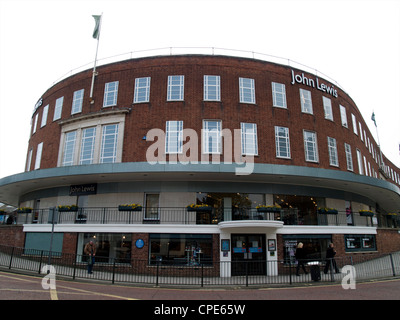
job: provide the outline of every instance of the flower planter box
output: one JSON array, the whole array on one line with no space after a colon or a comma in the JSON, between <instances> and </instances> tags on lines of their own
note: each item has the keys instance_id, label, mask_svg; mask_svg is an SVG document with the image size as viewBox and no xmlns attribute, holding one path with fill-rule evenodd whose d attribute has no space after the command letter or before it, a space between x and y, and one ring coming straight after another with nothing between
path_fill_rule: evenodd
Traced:
<instances>
[{"instance_id":1,"label":"flower planter box","mask_svg":"<svg viewBox=\"0 0 400 320\"><path fill-rule=\"evenodd\" d=\"M187 207L187 211L190 212L212 212L212 207L199 207L195 208L191 207Z\"/></svg>"},{"instance_id":2,"label":"flower planter box","mask_svg":"<svg viewBox=\"0 0 400 320\"><path fill-rule=\"evenodd\" d=\"M373 217L374 213L369 211L361 211L359 212L360 216L371 217Z\"/></svg>"},{"instance_id":3,"label":"flower planter box","mask_svg":"<svg viewBox=\"0 0 400 320\"><path fill-rule=\"evenodd\" d=\"M19 209L18 208L17 213L31 213L32 211L32 209Z\"/></svg>"},{"instance_id":4,"label":"flower planter box","mask_svg":"<svg viewBox=\"0 0 400 320\"><path fill-rule=\"evenodd\" d=\"M70 208L66 207L65 207L58 208L58 211L61 212L76 212L78 211L78 207L72 207Z\"/></svg>"},{"instance_id":5,"label":"flower planter box","mask_svg":"<svg viewBox=\"0 0 400 320\"><path fill-rule=\"evenodd\" d=\"M129 206L119 205L118 210L121 211L142 211L142 206L139 206L135 207Z\"/></svg>"},{"instance_id":6,"label":"flower planter box","mask_svg":"<svg viewBox=\"0 0 400 320\"><path fill-rule=\"evenodd\" d=\"M336 215L338 214L338 210L334 209L329 209L325 210L321 209L323 210L318 210L318 214L329 214Z\"/></svg>"}]
</instances>

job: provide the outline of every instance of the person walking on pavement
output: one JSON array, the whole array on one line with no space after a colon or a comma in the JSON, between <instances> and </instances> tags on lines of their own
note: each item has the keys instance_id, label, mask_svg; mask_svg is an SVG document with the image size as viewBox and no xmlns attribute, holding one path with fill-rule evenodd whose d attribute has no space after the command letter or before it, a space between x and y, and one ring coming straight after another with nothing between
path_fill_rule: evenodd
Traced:
<instances>
[{"instance_id":1,"label":"person walking on pavement","mask_svg":"<svg viewBox=\"0 0 400 320\"><path fill-rule=\"evenodd\" d=\"M85 246L84 248L84 252L88 257L88 274L92 274L93 266L95 262L96 246L91 239Z\"/></svg>"},{"instance_id":2,"label":"person walking on pavement","mask_svg":"<svg viewBox=\"0 0 400 320\"><path fill-rule=\"evenodd\" d=\"M332 243L330 243L326 253L326 265L325 263L324 273L327 274L330 267L331 265L333 269L334 267L335 273L339 273L339 269L337 267L336 262L334 258L336 254L336 250L334 248L334 244Z\"/></svg>"},{"instance_id":3,"label":"person walking on pavement","mask_svg":"<svg viewBox=\"0 0 400 320\"><path fill-rule=\"evenodd\" d=\"M298 262L296 269L296 276L299 276L300 266L302 266L302 268L305 274L309 274L308 273L305 268L305 253L302 242L300 242L297 247L295 254L295 256Z\"/></svg>"}]
</instances>

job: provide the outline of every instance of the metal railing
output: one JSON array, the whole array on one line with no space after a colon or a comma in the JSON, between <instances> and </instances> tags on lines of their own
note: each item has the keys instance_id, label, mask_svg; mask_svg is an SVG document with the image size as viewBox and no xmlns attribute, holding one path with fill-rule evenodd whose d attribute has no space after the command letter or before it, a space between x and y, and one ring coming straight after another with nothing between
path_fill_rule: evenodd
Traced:
<instances>
[{"instance_id":1,"label":"metal railing","mask_svg":"<svg viewBox=\"0 0 400 320\"><path fill-rule=\"evenodd\" d=\"M315 212L301 213L300 211L291 209L283 209L277 212L261 212L254 208L210 208L207 210L190 211L185 207L163 207L151 208L143 207L138 211L119 211L118 207L106 207L94 208L87 207L75 209L77 211L67 211L63 212L59 211L55 208L34 210L29 213L17 213L16 224L45 224L52 223L52 218L54 213L54 223L61 224L180 224L193 225L206 224L210 225L225 221L261 220L278 221L282 221L286 225L349 226L374 226L372 217L364 217L357 213L338 212L338 214L319 214Z\"/></svg>"},{"instance_id":2,"label":"metal railing","mask_svg":"<svg viewBox=\"0 0 400 320\"><path fill-rule=\"evenodd\" d=\"M164 285L195 286L199 287L214 286L247 286L292 285L302 283L311 283L315 281L330 282L340 282L346 274L341 272L344 266L353 266L355 281L387 277L394 277L400 275L400 251L384 255L374 254L348 256L334 259L338 270L334 268L331 260L314 259L305 261L306 274L301 268L298 276L296 272L296 264L281 260L274 261L256 260L247 260L227 262L214 262L196 265L164 265L146 260L130 259L125 261L104 257L105 262L99 262L103 257L96 257L96 261L93 267L93 273L89 274L87 270L87 263L78 261L85 261L86 257L74 254L52 252L50 260L48 251L14 247L0 246L0 266L12 270L19 270L41 274L51 264L55 269L56 275L72 279L87 279L100 280L115 283L130 283L160 286ZM328 270L324 268L328 262Z\"/></svg>"}]
</instances>

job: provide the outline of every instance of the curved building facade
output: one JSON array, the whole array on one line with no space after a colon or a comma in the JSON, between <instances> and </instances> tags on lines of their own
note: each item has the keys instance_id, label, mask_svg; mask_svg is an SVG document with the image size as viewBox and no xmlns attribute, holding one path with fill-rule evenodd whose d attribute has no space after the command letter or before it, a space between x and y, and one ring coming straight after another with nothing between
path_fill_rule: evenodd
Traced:
<instances>
[{"instance_id":1,"label":"curved building facade","mask_svg":"<svg viewBox=\"0 0 400 320\"><path fill-rule=\"evenodd\" d=\"M78 73L56 84L45 92L35 106L25 172L0 180L0 201L22 207L32 207L31 212L18 214L18 223L24 224L25 246L45 246L51 230L51 213L55 211L57 237L55 246L61 251L81 254L87 239L96 239L101 255L111 258L128 257L147 260L150 266L155 260L167 264L183 264L200 259L204 262L228 262L246 259L269 261L290 258L297 242L304 242L309 257L324 257L328 243L335 242L339 256L351 252L362 252L400 250L398 241L394 245L387 239L397 237L397 213L400 207L400 170L382 154L357 107L348 94L325 79L298 69L259 60L224 56L183 55L179 56L160 56L128 60L98 67L93 89L91 85L92 70ZM140 206L131 212L119 206L133 203ZM233 267L225 275L240 274L241 270Z\"/></svg>"}]
</instances>

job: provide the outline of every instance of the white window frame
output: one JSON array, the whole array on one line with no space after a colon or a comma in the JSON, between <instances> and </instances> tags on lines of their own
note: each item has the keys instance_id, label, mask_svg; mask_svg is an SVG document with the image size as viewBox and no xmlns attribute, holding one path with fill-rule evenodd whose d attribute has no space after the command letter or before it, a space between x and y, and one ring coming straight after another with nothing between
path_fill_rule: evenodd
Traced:
<instances>
[{"instance_id":1,"label":"white window frame","mask_svg":"<svg viewBox=\"0 0 400 320\"><path fill-rule=\"evenodd\" d=\"M361 123L359 121L359 125L360 137L361 141L365 141L363 139L363 133L361 132L363 132Z\"/></svg>"},{"instance_id":2,"label":"white window frame","mask_svg":"<svg viewBox=\"0 0 400 320\"><path fill-rule=\"evenodd\" d=\"M84 89L81 89L74 92L72 106L71 110L71 114L74 114L82 112L82 108L84 95Z\"/></svg>"},{"instance_id":3,"label":"white window frame","mask_svg":"<svg viewBox=\"0 0 400 320\"><path fill-rule=\"evenodd\" d=\"M43 109L42 117L41 122L41 128L45 126L47 122L48 113L49 107L49 105L46 105Z\"/></svg>"},{"instance_id":4,"label":"white window frame","mask_svg":"<svg viewBox=\"0 0 400 320\"><path fill-rule=\"evenodd\" d=\"M151 77L142 77L140 78L136 78L135 81L134 95L134 99L133 103L149 103L150 91Z\"/></svg>"},{"instance_id":5,"label":"white window frame","mask_svg":"<svg viewBox=\"0 0 400 320\"><path fill-rule=\"evenodd\" d=\"M240 103L256 104L255 103L255 80L251 78L241 78L240 76L239 81L239 89Z\"/></svg>"},{"instance_id":6,"label":"white window frame","mask_svg":"<svg viewBox=\"0 0 400 320\"><path fill-rule=\"evenodd\" d=\"M203 142L203 154L221 154L222 146L222 134L221 136L222 128L222 124L221 120L203 120L202 140Z\"/></svg>"},{"instance_id":7,"label":"white window frame","mask_svg":"<svg viewBox=\"0 0 400 320\"><path fill-rule=\"evenodd\" d=\"M62 110L64 97L65 96L61 97L56 100L54 113L53 120L54 121L60 119L62 114Z\"/></svg>"},{"instance_id":8,"label":"white window frame","mask_svg":"<svg viewBox=\"0 0 400 320\"><path fill-rule=\"evenodd\" d=\"M345 149L346 158L347 170L352 171L354 171L353 164L351 148L350 144L344 143Z\"/></svg>"},{"instance_id":9,"label":"white window frame","mask_svg":"<svg viewBox=\"0 0 400 320\"><path fill-rule=\"evenodd\" d=\"M285 108L286 110L287 106L286 93L285 84L278 83L274 82L272 82L272 89L273 101L273 105L274 107Z\"/></svg>"},{"instance_id":10,"label":"white window frame","mask_svg":"<svg viewBox=\"0 0 400 320\"><path fill-rule=\"evenodd\" d=\"M87 127L89 128L84 128L82 129L82 133L80 150L80 155L79 164L81 165L92 164L94 159L94 152L96 140L96 127ZM91 129L92 133L91 135L89 130Z\"/></svg>"},{"instance_id":11,"label":"white window frame","mask_svg":"<svg viewBox=\"0 0 400 320\"><path fill-rule=\"evenodd\" d=\"M355 115L353 114L351 114L352 120L353 130L354 134L358 135L357 125L357 121Z\"/></svg>"},{"instance_id":12,"label":"white window frame","mask_svg":"<svg viewBox=\"0 0 400 320\"><path fill-rule=\"evenodd\" d=\"M300 88L299 90L300 94L301 110L303 113L312 114L313 114L312 98L311 93L309 90L307 90Z\"/></svg>"},{"instance_id":13,"label":"white window frame","mask_svg":"<svg viewBox=\"0 0 400 320\"><path fill-rule=\"evenodd\" d=\"M316 132L311 131L303 130L304 145L305 153L305 159L307 162L311 162L318 163L319 161L318 153L317 136Z\"/></svg>"},{"instance_id":14,"label":"white window frame","mask_svg":"<svg viewBox=\"0 0 400 320\"><path fill-rule=\"evenodd\" d=\"M346 108L344 106L340 105L339 104L340 108L341 122L343 127L348 128L348 124Z\"/></svg>"},{"instance_id":15,"label":"white window frame","mask_svg":"<svg viewBox=\"0 0 400 320\"><path fill-rule=\"evenodd\" d=\"M166 124L165 147L165 153L168 154L178 154L182 153L183 149L183 121L167 121Z\"/></svg>"},{"instance_id":16,"label":"white window frame","mask_svg":"<svg viewBox=\"0 0 400 320\"><path fill-rule=\"evenodd\" d=\"M33 129L32 134L33 134L35 133L37 129L38 119L38 112L35 116L33 125Z\"/></svg>"},{"instance_id":17,"label":"white window frame","mask_svg":"<svg viewBox=\"0 0 400 320\"><path fill-rule=\"evenodd\" d=\"M27 161L26 166L26 171L30 171L32 159L33 149L31 148L28 153Z\"/></svg>"},{"instance_id":18,"label":"white window frame","mask_svg":"<svg viewBox=\"0 0 400 320\"><path fill-rule=\"evenodd\" d=\"M364 174L363 170L362 155L360 150L358 149L356 149L357 155L357 160L359 172L360 175L363 175Z\"/></svg>"},{"instance_id":19,"label":"white window frame","mask_svg":"<svg viewBox=\"0 0 400 320\"><path fill-rule=\"evenodd\" d=\"M323 97L322 96L323 100L324 113L325 119L333 121L333 117L332 106L331 99L324 96Z\"/></svg>"},{"instance_id":20,"label":"white window frame","mask_svg":"<svg viewBox=\"0 0 400 320\"><path fill-rule=\"evenodd\" d=\"M241 123L241 139L242 151L242 155L251 155L255 156L258 155L258 151L257 130L257 125L254 123Z\"/></svg>"},{"instance_id":21,"label":"white window frame","mask_svg":"<svg viewBox=\"0 0 400 320\"><path fill-rule=\"evenodd\" d=\"M329 160L331 166L333 166L338 167L339 165L338 159L337 146L336 139L331 137L327 137L328 144Z\"/></svg>"},{"instance_id":22,"label":"white window frame","mask_svg":"<svg viewBox=\"0 0 400 320\"><path fill-rule=\"evenodd\" d=\"M37 149L35 163L34 170L40 169L42 156L43 146L43 142L42 142L38 144Z\"/></svg>"},{"instance_id":23,"label":"white window frame","mask_svg":"<svg viewBox=\"0 0 400 320\"><path fill-rule=\"evenodd\" d=\"M119 125L117 124L108 124L102 126L102 137L101 144L100 159L99 163L115 163L117 159L118 145L118 133ZM108 129L112 127L116 128L114 130L108 133ZM110 151L111 149L111 156L105 153ZM111 141L111 145L110 147L110 143Z\"/></svg>"},{"instance_id":24,"label":"white window frame","mask_svg":"<svg viewBox=\"0 0 400 320\"><path fill-rule=\"evenodd\" d=\"M73 130L65 133L65 138L64 142L63 155L62 166L69 166L74 165L75 152L76 146L77 130Z\"/></svg>"},{"instance_id":25,"label":"white window frame","mask_svg":"<svg viewBox=\"0 0 400 320\"><path fill-rule=\"evenodd\" d=\"M279 158L290 159L291 157L290 144L289 132L289 128L285 127L275 126L275 139L276 153L276 157Z\"/></svg>"},{"instance_id":26,"label":"white window frame","mask_svg":"<svg viewBox=\"0 0 400 320\"><path fill-rule=\"evenodd\" d=\"M112 81L114 82L109 82L105 84L104 94L103 103L103 107L109 107L116 106L117 104L118 93L119 81Z\"/></svg>"},{"instance_id":27,"label":"white window frame","mask_svg":"<svg viewBox=\"0 0 400 320\"><path fill-rule=\"evenodd\" d=\"M168 101L183 101L184 99L184 75L169 75L168 78L167 100Z\"/></svg>"},{"instance_id":28,"label":"white window frame","mask_svg":"<svg viewBox=\"0 0 400 320\"><path fill-rule=\"evenodd\" d=\"M220 76L216 75L204 75L204 90L203 97L204 101L219 101L221 100L220 95Z\"/></svg>"}]
</instances>

